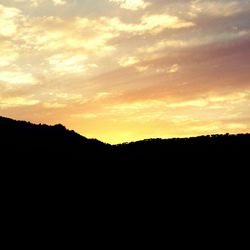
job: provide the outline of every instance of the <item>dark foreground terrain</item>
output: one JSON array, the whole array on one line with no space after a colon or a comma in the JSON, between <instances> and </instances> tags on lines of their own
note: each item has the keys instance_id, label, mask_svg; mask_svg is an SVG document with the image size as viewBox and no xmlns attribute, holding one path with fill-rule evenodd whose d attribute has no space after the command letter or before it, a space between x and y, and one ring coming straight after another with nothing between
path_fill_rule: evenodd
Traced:
<instances>
[{"instance_id":1,"label":"dark foreground terrain","mask_svg":"<svg viewBox=\"0 0 250 250\"><path fill-rule=\"evenodd\" d=\"M73 131L69 131L63 126L59 124L54 126L42 125L37 125L22 121L18 121L2 117L0 117L0 150L1 159L8 163L17 162L22 162L38 164L41 163L65 163L69 164L76 163L82 164L100 162L117 163L136 162L141 163L156 162L162 165L168 164L171 165L171 162L185 162L189 164L195 161L200 161L200 164L212 163L217 159L230 161L231 159L235 162L244 158L247 159L250 152L250 134L227 135L212 135L181 139L152 139L112 146L93 139L88 139L80 135Z\"/></svg>"},{"instance_id":2,"label":"dark foreground terrain","mask_svg":"<svg viewBox=\"0 0 250 250\"><path fill-rule=\"evenodd\" d=\"M60 125L51 126L43 125L36 125L26 122L13 120L0 117L0 175L3 192L9 201L5 204L17 203L11 208L20 210L21 204L37 201L36 205L32 204L32 209L25 209L30 212L35 206L40 207L43 203L47 205L46 211L59 200L62 207L73 209L72 214L79 210L83 211L87 208L87 214L95 214L90 218L111 218L107 214L119 213L121 207L125 210L116 218L122 217L125 221L131 212L136 217L141 214L145 224L149 214L154 217L159 216L158 221L162 221L166 213L170 214L166 218L175 219L184 217L193 219L192 214L203 213L202 207L206 208L210 211L201 215L207 218L211 211L217 211L218 205L228 200L227 208L233 203L239 205L243 199L247 201L245 193L249 188L249 161L250 135L225 135L203 136L194 138L165 140L159 139L147 140L114 146L109 145L96 140L88 139ZM56 215L62 208L58 208L55 212ZM225 214L225 207L220 214Z\"/></svg>"}]
</instances>

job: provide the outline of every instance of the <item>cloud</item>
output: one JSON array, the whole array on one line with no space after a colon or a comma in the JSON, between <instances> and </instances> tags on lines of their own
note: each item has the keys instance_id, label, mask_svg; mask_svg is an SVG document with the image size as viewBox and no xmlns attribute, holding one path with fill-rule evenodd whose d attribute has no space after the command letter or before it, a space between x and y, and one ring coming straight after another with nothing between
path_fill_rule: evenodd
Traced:
<instances>
[{"instance_id":1,"label":"cloud","mask_svg":"<svg viewBox=\"0 0 250 250\"><path fill-rule=\"evenodd\" d=\"M76 73L81 73L85 71L86 69L85 63L88 57L85 55L80 55L60 54L56 54L58 55L54 55L48 58L48 62L52 70L58 72L62 74L71 73L69 74Z\"/></svg>"},{"instance_id":2,"label":"cloud","mask_svg":"<svg viewBox=\"0 0 250 250\"><path fill-rule=\"evenodd\" d=\"M120 32L124 32L136 34L143 34L147 33L152 34L156 34L166 29L178 29L187 28L195 26L195 24L194 23L190 21L186 21L176 16L172 16L163 14L158 14L160 15L146 15L141 18L140 23L127 23L121 22L119 18L114 18L107 20L107 29Z\"/></svg>"},{"instance_id":3,"label":"cloud","mask_svg":"<svg viewBox=\"0 0 250 250\"><path fill-rule=\"evenodd\" d=\"M0 76L0 82L3 82L11 84L33 84L37 83L37 81L33 76L31 73L28 73L20 71L16 71L12 70L13 71L1 71Z\"/></svg>"},{"instance_id":4,"label":"cloud","mask_svg":"<svg viewBox=\"0 0 250 250\"><path fill-rule=\"evenodd\" d=\"M110 31L104 27L108 24L106 20L92 20L85 18L81 18L77 17L69 20L64 20L60 18L56 17L41 17L37 18L30 18L27 22L27 26L19 33L20 40L24 40L26 48L31 48L35 49L39 51L50 50L68 50L81 49L86 52L96 54L108 53L114 49L113 46L107 44L108 41L117 36L117 34L114 34Z\"/></svg>"},{"instance_id":5,"label":"cloud","mask_svg":"<svg viewBox=\"0 0 250 250\"><path fill-rule=\"evenodd\" d=\"M249 86L249 17L250 3L245 0L197 1L129 0L103 1L97 0L77 1L27 0L16 0L10 1L0 0L0 107L4 115L39 122L60 122L88 136L115 142L157 136L178 136L221 131L242 131L250 127L248 111L250 106Z\"/></svg>"},{"instance_id":6,"label":"cloud","mask_svg":"<svg viewBox=\"0 0 250 250\"><path fill-rule=\"evenodd\" d=\"M1 110L11 108L26 106L32 106L37 104L41 101L34 99L27 98L21 97L10 97L6 98L0 98L0 108Z\"/></svg>"},{"instance_id":7,"label":"cloud","mask_svg":"<svg viewBox=\"0 0 250 250\"><path fill-rule=\"evenodd\" d=\"M46 108L49 109L54 109L65 108L66 106L66 104L55 102L46 102L42 105Z\"/></svg>"},{"instance_id":8,"label":"cloud","mask_svg":"<svg viewBox=\"0 0 250 250\"><path fill-rule=\"evenodd\" d=\"M18 25L17 23L20 16L21 12L19 9L10 7L6 7L0 4L0 38L1 36L6 37L10 37L14 35L17 31L17 27Z\"/></svg>"},{"instance_id":9,"label":"cloud","mask_svg":"<svg viewBox=\"0 0 250 250\"><path fill-rule=\"evenodd\" d=\"M62 54L57 54L47 58L48 66L48 71L53 71L51 72L56 73L62 76L67 75L89 73L86 71L94 70L98 68L98 65L91 63L87 63L88 58L89 57L81 53L60 53Z\"/></svg>"},{"instance_id":10,"label":"cloud","mask_svg":"<svg viewBox=\"0 0 250 250\"><path fill-rule=\"evenodd\" d=\"M111 2L118 3L121 8L133 11L137 11L138 10L147 8L150 4L150 3L144 0L108 0Z\"/></svg>"},{"instance_id":11,"label":"cloud","mask_svg":"<svg viewBox=\"0 0 250 250\"><path fill-rule=\"evenodd\" d=\"M5 67L8 66L14 62L15 62L19 55L11 45L10 43L2 41L1 43L0 41L0 55L1 53L0 60L0 69L1 71L1 67Z\"/></svg>"},{"instance_id":12,"label":"cloud","mask_svg":"<svg viewBox=\"0 0 250 250\"><path fill-rule=\"evenodd\" d=\"M240 114L236 111L249 103L249 91L235 93L225 93L215 94L209 93L201 97L186 99L174 100L171 96L163 98L140 99L139 98L132 101L124 99L122 95L106 95L103 99L90 100L84 104L85 108L72 116L87 124L92 124L97 121L102 121L102 128L112 126L113 130L117 133L115 137L105 133L99 135L102 139L118 143L125 140L120 138L122 134L126 132L128 140L132 140L142 138L158 136L165 137L180 135L187 136L194 135L198 135L204 131L207 133L237 132L244 128L249 128L249 126L243 122L231 121L239 118ZM167 134L164 132L167 127ZM231 116L232 120L228 119Z\"/></svg>"},{"instance_id":13,"label":"cloud","mask_svg":"<svg viewBox=\"0 0 250 250\"><path fill-rule=\"evenodd\" d=\"M129 57L124 57L119 60L119 62L118 62L120 66L125 67L133 65L139 62L140 61L136 58L131 56Z\"/></svg>"},{"instance_id":14,"label":"cloud","mask_svg":"<svg viewBox=\"0 0 250 250\"><path fill-rule=\"evenodd\" d=\"M55 5L65 5L67 2L64 0L52 0Z\"/></svg>"},{"instance_id":15,"label":"cloud","mask_svg":"<svg viewBox=\"0 0 250 250\"><path fill-rule=\"evenodd\" d=\"M211 44L217 44L225 42L230 42L240 40L246 38L250 35L250 31L246 30L233 30L233 29L228 31L219 33L207 34L206 34L202 36L196 36L187 40L183 38L178 40L164 39L157 41L156 43L141 47L137 48L137 52L142 53L152 54L156 52L162 51L168 49L174 50L183 49L187 48L186 49L199 46L203 46Z\"/></svg>"},{"instance_id":16,"label":"cloud","mask_svg":"<svg viewBox=\"0 0 250 250\"><path fill-rule=\"evenodd\" d=\"M178 64L174 64L168 69L168 73L175 73L179 71L180 70L180 66Z\"/></svg>"},{"instance_id":17,"label":"cloud","mask_svg":"<svg viewBox=\"0 0 250 250\"><path fill-rule=\"evenodd\" d=\"M161 14L162 15L156 15L144 16L142 19L142 21L141 28L145 30L155 30L152 32L156 32L156 33L168 28L169 29L175 29L186 28L195 26L196 25L192 22L183 20L176 16L173 16Z\"/></svg>"},{"instance_id":18,"label":"cloud","mask_svg":"<svg viewBox=\"0 0 250 250\"><path fill-rule=\"evenodd\" d=\"M213 0L207 1L195 0L191 2L191 10L189 14L192 16L195 16L204 14L216 17L221 17L219 16L225 17L232 16L246 10L243 7L244 3L240 1L233 1L229 0L225 1L217 1Z\"/></svg>"},{"instance_id":19,"label":"cloud","mask_svg":"<svg viewBox=\"0 0 250 250\"><path fill-rule=\"evenodd\" d=\"M40 65L46 65L49 67L43 69L43 73L51 70L61 75L63 74L82 73L90 69L95 69L97 64L93 61L93 57L99 59L112 54L116 52L118 45L111 42L116 38L121 37L121 39L128 34L135 36L143 34L152 35L158 34L165 29L177 29L190 27L195 24L181 19L175 16L163 15L148 15L141 17L139 23L130 23L122 22L118 17L102 17L96 18L72 17L65 19L59 17L47 16L37 17L27 16L15 9L14 13L18 13L20 17L20 22L15 23L15 39L10 40L11 47L16 49L9 52L5 49L1 61L1 65L8 65L19 57L22 58L26 53L35 54L40 61ZM119 64L122 66L128 66L134 64L139 61L134 56L120 59ZM26 78L27 82L31 82L31 78ZM26 20L24 24L22 20Z\"/></svg>"},{"instance_id":20,"label":"cloud","mask_svg":"<svg viewBox=\"0 0 250 250\"><path fill-rule=\"evenodd\" d=\"M48 2L46 3L50 2L54 4L56 6L64 5L68 2L65 0L14 0L14 2L19 3L25 3L29 2L30 6L33 7L37 7L42 4Z\"/></svg>"}]
</instances>

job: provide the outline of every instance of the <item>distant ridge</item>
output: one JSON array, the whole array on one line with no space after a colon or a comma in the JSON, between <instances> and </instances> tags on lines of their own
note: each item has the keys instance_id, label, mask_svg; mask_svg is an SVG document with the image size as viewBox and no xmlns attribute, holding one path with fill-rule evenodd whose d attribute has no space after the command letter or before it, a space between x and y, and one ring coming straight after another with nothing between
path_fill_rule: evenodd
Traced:
<instances>
[{"instance_id":1,"label":"distant ridge","mask_svg":"<svg viewBox=\"0 0 250 250\"><path fill-rule=\"evenodd\" d=\"M241 156L248 155L250 151L250 134L245 134L231 135L227 134L223 135L212 135L187 138L163 139L149 139L136 142L126 143L112 146L99 141L95 139L88 139L71 130L67 130L63 125L59 124L52 126L42 124L36 125L29 122L22 121L18 121L0 116L0 147L2 155L13 155L18 152L22 157L30 158L35 157L41 159L51 158L59 160L64 160L99 161L109 160L122 161L146 161L150 160L159 161L165 161L173 158L177 159L184 156L196 158L203 155L204 157L211 158L222 155L233 156L239 155Z\"/></svg>"}]
</instances>

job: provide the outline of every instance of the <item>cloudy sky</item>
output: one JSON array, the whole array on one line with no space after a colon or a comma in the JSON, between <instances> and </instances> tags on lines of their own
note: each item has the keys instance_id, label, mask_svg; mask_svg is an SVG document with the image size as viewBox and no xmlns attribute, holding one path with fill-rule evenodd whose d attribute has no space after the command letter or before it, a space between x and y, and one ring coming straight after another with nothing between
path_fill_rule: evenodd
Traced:
<instances>
[{"instance_id":1,"label":"cloudy sky","mask_svg":"<svg viewBox=\"0 0 250 250\"><path fill-rule=\"evenodd\" d=\"M0 0L0 115L33 122L50 124L61 123L88 137L94 137L106 142L115 143L154 137L179 137L205 134L250 132L250 0L74 0Z\"/></svg>"}]
</instances>

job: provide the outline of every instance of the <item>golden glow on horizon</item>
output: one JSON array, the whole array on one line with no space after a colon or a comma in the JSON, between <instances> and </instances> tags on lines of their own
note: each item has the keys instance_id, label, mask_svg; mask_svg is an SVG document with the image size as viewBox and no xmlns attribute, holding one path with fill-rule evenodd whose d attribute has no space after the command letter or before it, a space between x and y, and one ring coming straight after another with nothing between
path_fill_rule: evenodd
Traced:
<instances>
[{"instance_id":1,"label":"golden glow on horizon","mask_svg":"<svg viewBox=\"0 0 250 250\"><path fill-rule=\"evenodd\" d=\"M61 123L85 136L102 140L106 142L117 143L155 137L184 137L205 134L250 132L250 63L249 59L250 27L250 1L246 0L198 0L164 1L142 0L94 0L90 1L72 0L16 0L10 1L0 0L0 115L40 123L56 124Z\"/></svg>"}]
</instances>

